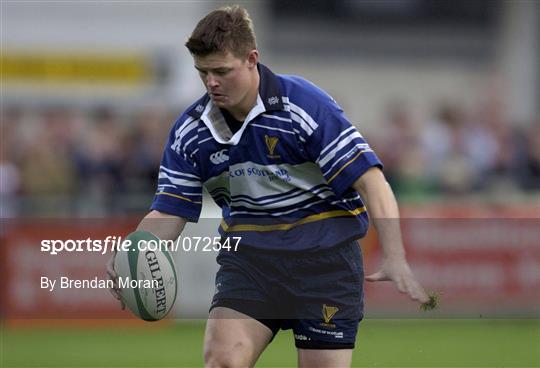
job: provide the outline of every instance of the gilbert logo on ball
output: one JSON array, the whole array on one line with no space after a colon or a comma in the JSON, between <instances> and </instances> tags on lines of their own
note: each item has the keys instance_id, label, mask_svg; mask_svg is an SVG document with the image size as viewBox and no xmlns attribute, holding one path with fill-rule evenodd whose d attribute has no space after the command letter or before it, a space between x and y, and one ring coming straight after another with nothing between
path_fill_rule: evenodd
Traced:
<instances>
[{"instance_id":1,"label":"gilbert logo on ball","mask_svg":"<svg viewBox=\"0 0 540 368\"><path fill-rule=\"evenodd\" d=\"M161 247L160 239L150 232L142 231L137 231L128 235L125 240L132 242L125 252L121 250L117 253L114 266L117 274L121 298L128 308L138 317L147 321L156 321L165 317L170 311L176 299L177 293L177 275L173 260L167 249Z\"/></svg>"}]
</instances>

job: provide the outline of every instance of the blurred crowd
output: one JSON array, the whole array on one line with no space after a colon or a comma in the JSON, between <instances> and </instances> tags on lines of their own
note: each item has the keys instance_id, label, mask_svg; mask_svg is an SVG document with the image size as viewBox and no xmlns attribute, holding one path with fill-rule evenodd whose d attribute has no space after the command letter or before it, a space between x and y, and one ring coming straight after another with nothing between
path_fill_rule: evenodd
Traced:
<instances>
[{"instance_id":1,"label":"blurred crowd","mask_svg":"<svg viewBox=\"0 0 540 368\"><path fill-rule=\"evenodd\" d=\"M425 121L421 121L413 109L403 101L394 101L387 106L384 122L380 125L370 141L385 165L385 173L400 199L421 199L442 197L454 200L476 198L488 201L505 202L527 199L530 194L537 196L540 191L540 117L531 122L511 122L506 119L504 105L496 101L487 102L471 109L467 109L457 104L445 103L435 107L432 113Z\"/></svg>"},{"instance_id":2,"label":"blurred crowd","mask_svg":"<svg viewBox=\"0 0 540 368\"><path fill-rule=\"evenodd\" d=\"M164 143L170 128L179 113L160 108L149 108L134 112L106 107L87 109L52 107L25 109L10 107L2 112L2 131L0 177L3 216L18 215L65 215L96 216L143 211L148 209L156 186L158 169Z\"/></svg>"},{"instance_id":3,"label":"blurred crowd","mask_svg":"<svg viewBox=\"0 0 540 368\"><path fill-rule=\"evenodd\" d=\"M132 111L125 109L102 107L88 109L57 107L43 107L25 108L7 106L2 111L1 129L0 186L2 217L42 215L96 216L145 211L149 207L156 184L158 169L163 147L170 127L180 112L162 108L148 108ZM422 121L408 104L402 101L394 101L387 106L384 120L373 127L365 135L385 165L385 173L400 200L430 200L436 198L486 197L492 200L504 200L540 193L540 120L518 124L504 120L497 106L486 106L471 112L457 105L443 104L435 108L429 119Z\"/></svg>"}]
</instances>

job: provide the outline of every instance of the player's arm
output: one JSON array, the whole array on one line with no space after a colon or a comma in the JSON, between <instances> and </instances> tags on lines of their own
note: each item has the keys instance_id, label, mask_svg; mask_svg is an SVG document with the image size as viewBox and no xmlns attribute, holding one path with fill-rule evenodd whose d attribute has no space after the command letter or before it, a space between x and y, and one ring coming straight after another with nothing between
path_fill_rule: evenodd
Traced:
<instances>
[{"instance_id":1,"label":"player's arm","mask_svg":"<svg viewBox=\"0 0 540 368\"><path fill-rule=\"evenodd\" d=\"M180 235L186 223L184 218L153 210L145 216L139 224L136 230L139 231L147 231L152 233L160 239L167 240L176 240ZM107 272L109 279L113 280L116 286L110 290L113 296L120 301L122 310L125 306L122 301L121 302L119 291L117 287L117 279L118 275L114 269L114 264L116 253L115 251L107 263Z\"/></svg>"},{"instance_id":2,"label":"player's arm","mask_svg":"<svg viewBox=\"0 0 540 368\"><path fill-rule=\"evenodd\" d=\"M411 299L424 303L429 300L428 296L421 285L416 280L406 260L402 239L399 221L399 212L397 203L393 193L382 172L378 167L372 167L356 180L352 187L361 195L367 206L371 220L374 224L383 253L383 259L381 267L377 272L366 277L366 281L392 281L400 292L408 294Z\"/></svg>"},{"instance_id":3,"label":"player's arm","mask_svg":"<svg viewBox=\"0 0 540 368\"><path fill-rule=\"evenodd\" d=\"M137 227L137 231L147 231L152 233L160 239L167 240L176 240L180 235L186 223L184 218L153 210L144 217Z\"/></svg>"}]
</instances>

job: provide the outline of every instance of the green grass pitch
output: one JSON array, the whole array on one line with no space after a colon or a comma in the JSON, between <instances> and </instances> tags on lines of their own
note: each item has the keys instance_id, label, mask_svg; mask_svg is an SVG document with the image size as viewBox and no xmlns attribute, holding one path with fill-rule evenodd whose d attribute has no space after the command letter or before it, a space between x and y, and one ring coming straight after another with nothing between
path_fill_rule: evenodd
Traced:
<instances>
[{"instance_id":1,"label":"green grass pitch","mask_svg":"<svg viewBox=\"0 0 540 368\"><path fill-rule=\"evenodd\" d=\"M448 320L366 320L361 323L353 360L353 367L540 367L540 320ZM202 367L202 346L204 323L196 321L180 321L172 327L160 327L156 324L149 324L143 328L131 327L76 328L2 328L0 347L0 367ZM291 331L281 331L259 361L256 367L296 367L296 355Z\"/></svg>"}]
</instances>

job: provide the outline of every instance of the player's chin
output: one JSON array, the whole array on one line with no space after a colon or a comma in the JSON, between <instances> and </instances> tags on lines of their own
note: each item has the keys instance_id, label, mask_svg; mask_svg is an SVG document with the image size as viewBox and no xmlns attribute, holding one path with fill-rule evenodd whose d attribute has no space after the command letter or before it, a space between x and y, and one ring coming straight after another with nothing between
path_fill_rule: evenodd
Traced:
<instances>
[{"instance_id":1,"label":"player's chin","mask_svg":"<svg viewBox=\"0 0 540 368\"><path fill-rule=\"evenodd\" d=\"M230 103L229 105L228 101L222 100L214 100L214 105L218 106L219 108L226 109L230 107Z\"/></svg>"},{"instance_id":2,"label":"player's chin","mask_svg":"<svg viewBox=\"0 0 540 368\"><path fill-rule=\"evenodd\" d=\"M213 100L214 104L215 104L222 108L230 108L236 106L239 102L235 99L233 99L229 96L219 96Z\"/></svg>"}]
</instances>

